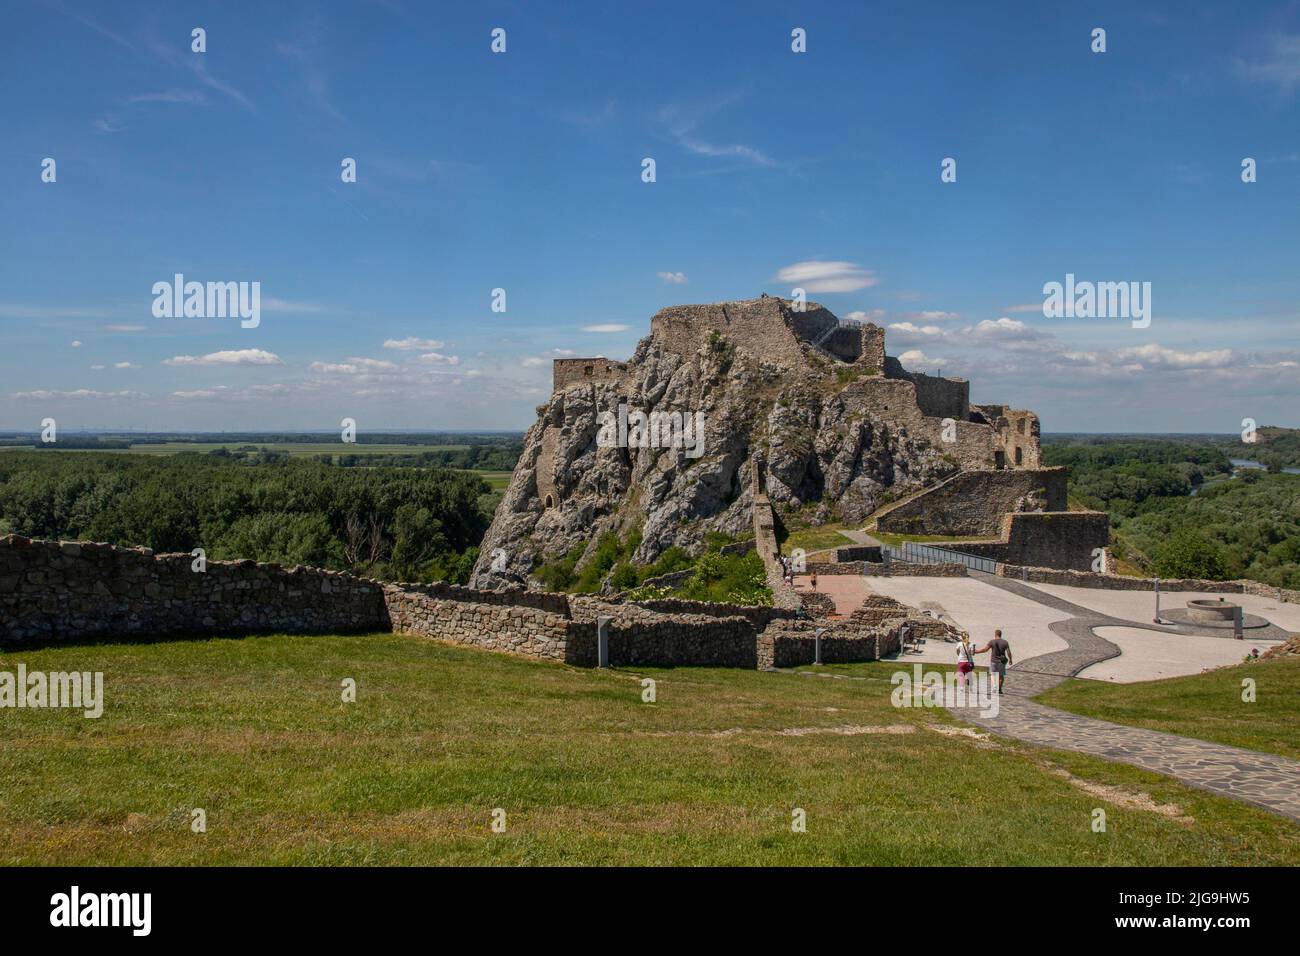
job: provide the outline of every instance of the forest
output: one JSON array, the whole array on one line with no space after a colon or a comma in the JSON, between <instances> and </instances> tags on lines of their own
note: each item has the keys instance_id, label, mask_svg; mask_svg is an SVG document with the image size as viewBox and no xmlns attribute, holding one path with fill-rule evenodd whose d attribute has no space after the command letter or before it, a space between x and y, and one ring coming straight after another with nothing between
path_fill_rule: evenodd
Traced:
<instances>
[{"instance_id":1,"label":"forest","mask_svg":"<svg viewBox=\"0 0 1300 956\"><path fill-rule=\"evenodd\" d=\"M437 468L388 467L342 468L301 457L187 453L159 456L9 450L0 455L0 532L43 538L92 540L165 552L188 552L201 547L210 560L247 558L290 565L303 564L350 570L390 580L467 580L496 500L487 483L476 474Z\"/></svg>"},{"instance_id":2,"label":"forest","mask_svg":"<svg viewBox=\"0 0 1300 956\"><path fill-rule=\"evenodd\" d=\"M1108 511L1112 522L1112 548L1124 571L1168 577L1247 578L1282 587L1300 588L1300 475L1233 467L1229 457L1247 457L1240 447L1213 440L1138 438L1123 436L1055 437L1043 441L1044 464L1069 466L1069 493L1073 505Z\"/></svg>"}]
</instances>

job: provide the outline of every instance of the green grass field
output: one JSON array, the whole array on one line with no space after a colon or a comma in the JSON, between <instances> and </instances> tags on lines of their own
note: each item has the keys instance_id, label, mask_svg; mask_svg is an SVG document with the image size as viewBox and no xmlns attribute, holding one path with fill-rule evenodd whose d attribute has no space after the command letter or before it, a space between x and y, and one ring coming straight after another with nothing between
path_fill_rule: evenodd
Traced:
<instances>
[{"instance_id":1,"label":"green grass field","mask_svg":"<svg viewBox=\"0 0 1300 956\"><path fill-rule=\"evenodd\" d=\"M858 665L839 672L872 679L856 681L707 668L598 673L387 634L370 636L270 637L67 647L0 655L0 669L103 671L107 706L98 721L64 710L0 709L0 864L860 864L1199 865L1300 863L1300 827L1278 816L1131 767L962 735L944 711L891 707L890 664ZM339 683L350 676L358 683L356 703L341 702ZM656 703L641 701L643 675L658 681ZM190 831L192 809L207 811L207 833ZM1107 810L1107 832L1091 832L1092 812ZM791 832L793 809L807 813L806 833ZM506 811L506 831L491 832L493 809Z\"/></svg>"},{"instance_id":2,"label":"green grass field","mask_svg":"<svg viewBox=\"0 0 1300 956\"><path fill-rule=\"evenodd\" d=\"M1280 755L1300 760L1300 660L1290 659L1259 661L1190 676L1130 684L1112 684L1100 681L1068 681L1038 697L1043 703L1066 710L1123 724L1144 727ZM1255 680L1255 701L1248 703L1242 700L1244 677Z\"/></svg>"}]
</instances>

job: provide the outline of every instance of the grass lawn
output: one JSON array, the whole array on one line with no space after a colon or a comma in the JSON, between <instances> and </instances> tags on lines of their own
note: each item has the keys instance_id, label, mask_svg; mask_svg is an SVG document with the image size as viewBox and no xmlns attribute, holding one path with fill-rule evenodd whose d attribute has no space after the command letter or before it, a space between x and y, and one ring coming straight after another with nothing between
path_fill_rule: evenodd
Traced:
<instances>
[{"instance_id":1,"label":"grass lawn","mask_svg":"<svg viewBox=\"0 0 1300 956\"><path fill-rule=\"evenodd\" d=\"M1197 675L1130 684L1083 680L1065 682L1037 697L1038 701L1058 708L1123 724L1144 727L1289 757L1300 760L1300 660L1294 658L1263 661L1218 669ZM1242 699L1244 677L1254 679L1256 702L1246 703Z\"/></svg>"},{"instance_id":2,"label":"grass lawn","mask_svg":"<svg viewBox=\"0 0 1300 956\"><path fill-rule=\"evenodd\" d=\"M780 542L783 552L788 554L795 548L803 548L806 553L829 548L852 547L854 542L839 532L845 525L838 523L810 526L793 530Z\"/></svg>"},{"instance_id":3,"label":"grass lawn","mask_svg":"<svg viewBox=\"0 0 1300 956\"><path fill-rule=\"evenodd\" d=\"M856 665L839 672L876 679L857 681L708 668L600 672L547 664L387 634L370 636L270 637L70 647L0 655L0 669L103 671L106 707L97 721L66 710L0 709L0 864L864 864L1196 865L1300 863L1300 825L1128 766L960 735L944 711L890 706L892 664ZM355 704L340 701L340 681L351 676L358 684ZM657 680L657 703L642 702L641 676ZM191 832L191 809L207 811L207 833ZM1092 811L1107 808L1107 833L1091 832ZM807 811L806 833L791 832L792 809ZM1114 794L1148 794L1166 813ZM491 832L493 808L506 810L506 832ZM1098 797L1096 783L1120 788Z\"/></svg>"},{"instance_id":4,"label":"grass lawn","mask_svg":"<svg viewBox=\"0 0 1300 956\"><path fill-rule=\"evenodd\" d=\"M493 491L504 491L508 486L513 473L509 471L491 471L471 470L469 473L477 475L485 480Z\"/></svg>"}]
</instances>

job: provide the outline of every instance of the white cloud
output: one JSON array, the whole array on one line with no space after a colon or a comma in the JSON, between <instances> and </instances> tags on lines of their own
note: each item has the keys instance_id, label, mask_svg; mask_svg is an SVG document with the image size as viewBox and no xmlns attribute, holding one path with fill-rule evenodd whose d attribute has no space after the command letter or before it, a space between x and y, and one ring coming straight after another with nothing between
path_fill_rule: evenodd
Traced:
<instances>
[{"instance_id":1,"label":"white cloud","mask_svg":"<svg viewBox=\"0 0 1300 956\"><path fill-rule=\"evenodd\" d=\"M128 104L147 103L151 102L200 105L206 103L206 99L201 92L195 90L177 89L172 89L166 91L129 96L125 101Z\"/></svg>"},{"instance_id":2,"label":"white cloud","mask_svg":"<svg viewBox=\"0 0 1300 956\"><path fill-rule=\"evenodd\" d=\"M956 321L961 318L960 313L935 310L929 311L916 311L903 313L899 316L906 320L913 320L931 323L942 323Z\"/></svg>"},{"instance_id":3,"label":"white cloud","mask_svg":"<svg viewBox=\"0 0 1300 956\"><path fill-rule=\"evenodd\" d=\"M618 333L628 331L631 327L625 324L611 323L601 323L582 327L582 331L592 333Z\"/></svg>"},{"instance_id":4,"label":"white cloud","mask_svg":"<svg viewBox=\"0 0 1300 956\"><path fill-rule=\"evenodd\" d=\"M140 368L140 366L127 361L124 361L113 364L115 369L133 369Z\"/></svg>"},{"instance_id":5,"label":"white cloud","mask_svg":"<svg viewBox=\"0 0 1300 956\"><path fill-rule=\"evenodd\" d=\"M657 277L666 284L687 284L688 280L684 273L680 272L667 272L661 271L656 273Z\"/></svg>"},{"instance_id":6,"label":"white cloud","mask_svg":"<svg viewBox=\"0 0 1300 956\"><path fill-rule=\"evenodd\" d=\"M419 360L428 364L443 365L458 365L460 361L459 356L448 356L435 351L421 354Z\"/></svg>"},{"instance_id":7,"label":"white cloud","mask_svg":"<svg viewBox=\"0 0 1300 956\"><path fill-rule=\"evenodd\" d=\"M523 359L521 364L525 367L531 368L549 365L552 360L547 358L535 356L531 356Z\"/></svg>"},{"instance_id":8,"label":"white cloud","mask_svg":"<svg viewBox=\"0 0 1300 956\"><path fill-rule=\"evenodd\" d=\"M885 310L881 309L873 309L865 311L852 311L843 316L847 320L860 323L877 322L885 317Z\"/></svg>"},{"instance_id":9,"label":"white cloud","mask_svg":"<svg viewBox=\"0 0 1300 956\"><path fill-rule=\"evenodd\" d=\"M78 340L74 340L70 343L72 348L79 348L82 346L82 342Z\"/></svg>"},{"instance_id":10,"label":"white cloud","mask_svg":"<svg viewBox=\"0 0 1300 956\"><path fill-rule=\"evenodd\" d=\"M94 364L89 367L93 370L101 370L105 369L105 365L101 364Z\"/></svg>"},{"instance_id":11,"label":"white cloud","mask_svg":"<svg viewBox=\"0 0 1300 956\"><path fill-rule=\"evenodd\" d=\"M398 366L392 362L361 357L348 357L344 363L331 363L315 361L310 364L312 370L329 374L342 374L353 375L380 372L387 372L396 370Z\"/></svg>"},{"instance_id":12,"label":"white cloud","mask_svg":"<svg viewBox=\"0 0 1300 956\"><path fill-rule=\"evenodd\" d=\"M783 268L775 276L776 281L788 283L812 293L831 292L851 292L876 285L879 281L872 271L854 263L842 261L805 260Z\"/></svg>"},{"instance_id":13,"label":"white cloud","mask_svg":"<svg viewBox=\"0 0 1300 956\"><path fill-rule=\"evenodd\" d=\"M1230 367L1237 364L1238 360L1233 350L1228 348L1190 352L1164 347L1154 343L1150 343L1141 346L1118 349L1113 354L1118 361L1138 363L1142 368L1169 369L1209 369Z\"/></svg>"},{"instance_id":14,"label":"white cloud","mask_svg":"<svg viewBox=\"0 0 1300 956\"><path fill-rule=\"evenodd\" d=\"M946 360L942 358L933 358L928 356L923 352L919 350L909 350L898 356L900 362L907 366L939 366L946 364Z\"/></svg>"},{"instance_id":15,"label":"white cloud","mask_svg":"<svg viewBox=\"0 0 1300 956\"><path fill-rule=\"evenodd\" d=\"M17 400L38 400L45 401L55 399L86 399L105 400L147 398L146 394L134 391L124 391L109 392L87 389L79 389L70 391L58 390L37 390L11 393L10 398Z\"/></svg>"},{"instance_id":16,"label":"white cloud","mask_svg":"<svg viewBox=\"0 0 1300 956\"><path fill-rule=\"evenodd\" d=\"M183 355L164 360L162 364L173 366L208 365L280 365L284 364L276 354L258 349L243 349L218 351L201 356Z\"/></svg>"},{"instance_id":17,"label":"white cloud","mask_svg":"<svg viewBox=\"0 0 1300 956\"><path fill-rule=\"evenodd\" d=\"M444 347L445 343L440 340L426 339L415 337L407 337L402 339L387 339L383 344L384 349L399 350L417 350L422 351L437 350Z\"/></svg>"},{"instance_id":18,"label":"white cloud","mask_svg":"<svg viewBox=\"0 0 1300 956\"><path fill-rule=\"evenodd\" d=\"M105 331L117 333L132 333L145 331L147 327L143 325L127 324L110 324L103 327Z\"/></svg>"},{"instance_id":19,"label":"white cloud","mask_svg":"<svg viewBox=\"0 0 1300 956\"><path fill-rule=\"evenodd\" d=\"M910 322L891 323L887 328L887 342L898 341L908 342L941 340L948 334L945 330L937 326L917 326Z\"/></svg>"}]
</instances>

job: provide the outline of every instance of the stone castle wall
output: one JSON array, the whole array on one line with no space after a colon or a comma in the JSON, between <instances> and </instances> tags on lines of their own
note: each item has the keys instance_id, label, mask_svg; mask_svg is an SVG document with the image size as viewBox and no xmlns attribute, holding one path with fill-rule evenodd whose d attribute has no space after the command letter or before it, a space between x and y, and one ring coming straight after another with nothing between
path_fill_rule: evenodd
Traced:
<instances>
[{"instance_id":1,"label":"stone castle wall","mask_svg":"<svg viewBox=\"0 0 1300 956\"><path fill-rule=\"evenodd\" d=\"M628 363L612 361L602 357L553 360L553 391L559 391L575 384L592 384L599 383L622 384L630 381L632 372Z\"/></svg>"},{"instance_id":2,"label":"stone castle wall","mask_svg":"<svg viewBox=\"0 0 1300 956\"><path fill-rule=\"evenodd\" d=\"M910 534L995 535L1000 533L1005 513L1020 511L1035 503L1041 510L1063 512L1067 509L1067 473L1064 467L1042 469L974 470L963 471L921 494L896 506L878 517L877 526L881 531Z\"/></svg>"},{"instance_id":3,"label":"stone castle wall","mask_svg":"<svg viewBox=\"0 0 1300 956\"><path fill-rule=\"evenodd\" d=\"M193 571L191 554L155 555L152 551L92 543L43 541L8 535L0 538L0 643L47 642L125 635L161 635L211 632L235 634L272 631L325 633L388 630L390 625L381 584L348 574L313 568L287 568L251 561L207 562L205 571Z\"/></svg>"},{"instance_id":4,"label":"stone castle wall","mask_svg":"<svg viewBox=\"0 0 1300 956\"><path fill-rule=\"evenodd\" d=\"M1083 571L1090 571L1094 561L1093 550L1107 548L1109 536L1109 515L1104 512L1086 511L1007 514L1003 516L1001 539L993 541L967 541L933 542L932 547L952 550L991 559L1000 563Z\"/></svg>"}]
</instances>

